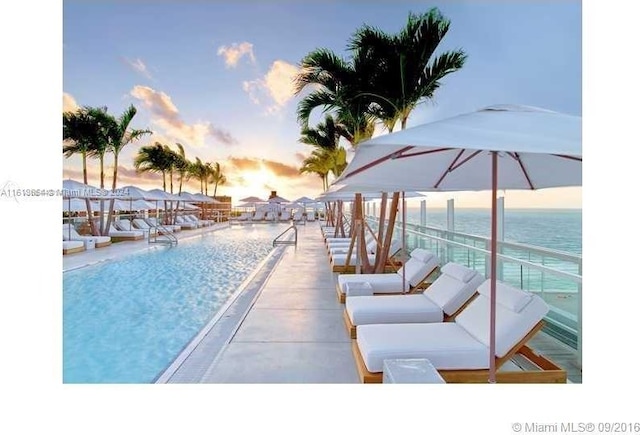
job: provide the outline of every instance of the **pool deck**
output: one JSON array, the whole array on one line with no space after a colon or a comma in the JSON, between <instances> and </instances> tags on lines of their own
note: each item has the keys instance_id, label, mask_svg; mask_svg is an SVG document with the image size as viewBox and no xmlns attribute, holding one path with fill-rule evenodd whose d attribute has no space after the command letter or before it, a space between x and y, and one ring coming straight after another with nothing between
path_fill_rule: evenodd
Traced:
<instances>
[{"instance_id":1,"label":"pool deck","mask_svg":"<svg viewBox=\"0 0 640 435\"><path fill-rule=\"evenodd\" d=\"M337 274L331 272L318 221L298 227L298 246L281 246L276 248L233 299L185 350L181 356L158 379L158 383L360 383L351 349L351 341L343 322L344 305L337 301L335 286ZM569 382L582 383L581 369L577 366L578 356L574 349L541 332L530 341L530 346L567 370ZM518 366L511 364L511 369Z\"/></svg>"}]
</instances>

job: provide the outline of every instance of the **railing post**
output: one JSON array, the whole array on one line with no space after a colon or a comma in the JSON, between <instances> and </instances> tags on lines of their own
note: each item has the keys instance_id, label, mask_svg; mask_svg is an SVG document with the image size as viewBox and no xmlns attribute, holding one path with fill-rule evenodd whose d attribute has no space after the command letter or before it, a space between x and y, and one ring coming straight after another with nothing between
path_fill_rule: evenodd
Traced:
<instances>
[{"instance_id":1,"label":"railing post","mask_svg":"<svg viewBox=\"0 0 640 435\"><path fill-rule=\"evenodd\" d=\"M422 231L426 231L424 229L426 226L427 219L426 200L421 200L420 203L420 226L422 227ZM426 246L426 241L424 238L420 238L420 248L425 248Z\"/></svg>"},{"instance_id":2,"label":"railing post","mask_svg":"<svg viewBox=\"0 0 640 435\"><path fill-rule=\"evenodd\" d=\"M455 231L454 212L454 199L452 198L447 200L447 235L446 240L453 240L453 232ZM451 248L447 245L445 252L446 252L446 258L447 262L453 261L453 248Z\"/></svg>"},{"instance_id":3,"label":"railing post","mask_svg":"<svg viewBox=\"0 0 640 435\"><path fill-rule=\"evenodd\" d=\"M503 251L502 242L504 242L504 197L498 197L497 200L497 229L498 253L502 255ZM497 259L497 267L496 271L497 279L502 280L504 279L504 265L499 256Z\"/></svg>"},{"instance_id":4,"label":"railing post","mask_svg":"<svg viewBox=\"0 0 640 435\"><path fill-rule=\"evenodd\" d=\"M581 281L578 285L578 295L577 326L577 366L582 370L582 284ZM578 265L578 274L582 277L582 261Z\"/></svg>"}]
</instances>

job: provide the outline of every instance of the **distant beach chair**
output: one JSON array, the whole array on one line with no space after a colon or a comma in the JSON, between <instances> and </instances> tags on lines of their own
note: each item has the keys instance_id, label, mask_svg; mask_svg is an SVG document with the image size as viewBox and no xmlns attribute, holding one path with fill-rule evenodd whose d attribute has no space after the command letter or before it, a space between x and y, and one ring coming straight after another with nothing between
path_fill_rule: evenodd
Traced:
<instances>
[{"instance_id":1,"label":"distant beach chair","mask_svg":"<svg viewBox=\"0 0 640 435\"><path fill-rule=\"evenodd\" d=\"M112 242L111 237L107 236L82 236L78 234L73 225L69 224L63 224L63 240L82 241L91 240L95 242L95 247L98 248L109 246Z\"/></svg>"},{"instance_id":2,"label":"distant beach chair","mask_svg":"<svg viewBox=\"0 0 640 435\"><path fill-rule=\"evenodd\" d=\"M178 215L180 216L176 216L176 221L175 219L176 224L180 226L183 229L197 229L199 225L195 222L188 220L186 220L184 216Z\"/></svg>"},{"instance_id":3,"label":"distant beach chair","mask_svg":"<svg viewBox=\"0 0 640 435\"><path fill-rule=\"evenodd\" d=\"M109 229L109 235L113 241L133 241L140 240L144 238L144 232L139 230L120 230L112 223Z\"/></svg>"},{"instance_id":4,"label":"distant beach chair","mask_svg":"<svg viewBox=\"0 0 640 435\"><path fill-rule=\"evenodd\" d=\"M150 226L158 228L161 234L166 230L167 231L175 233L181 231L181 228L182 229L180 225L166 224L158 224L158 222L156 218L155 217L151 217L146 219L146 221Z\"/></svg>"},{"instance_id":5,"label":"distant beach chair","mask_svg":"<svg viewBox=\"0 0 640 435\"><path fill-rule=\"evenodd\" d=\"M268 211L266 214L265 219L267 221L276 221L276 213L272 211Z\"/></svg>"},{"instance_id":6,"label":"distant beach chair","mask_svg":"<svg viewBox=\"0 0 640 435\"><path fill-rule=\"evenodd\" d=\"M265 220L266 212L266 211L265 211L260 210L256 211L251 219L253 221L260 221Z\"/></svg>"},{"instance_id":7,"label":"distant beach chair","mask_svg":"<svg viewBox=\"0 0 640 435\"><path fill-rule=\"evenodd\" d=\"M309 222L314 222L316 220L315 217L315 212L311 212L306 214L306 221Z\"/></svg>"},{"instance_id":8,"label":"distant beach chair","mask_svg":"<svg viewBox=\"0 0 640 435\"><path fill-rule=\"evenodd\" d=\"M283 210L280 216L279 220L282 221L288 221L292 219L292 214L290 210Z\"/></svg>"},{"instance_id":9,"label":"distant beach chair","mask_svg":"<svg viewBox=\"0 0 640 435\"><path fill-rule=\"evenodd\" d=\"M346 300L347 294L347 283L360 283L367 282L372 288L372 294L401 294L405 292L413 293L438 269L440 262L437 256L425 249L417 248L411 252L409 260L399 269L394 273L370 274L342 274L338 275L336 287L339 301L343 304ZM403 273L405 278L403 283Z\"/></svg>"},{"instance_id":10,"label":"distant beach chair","mask_svg":"<svg viewBox=\"0 0 640 435\"><path fill-rule=\"evenodd\" d=\"M84 241L74 240L70 240L64 241L63 239L63 255L66 255L80 252L85 251Z\"/></svg>"},{"instance_id":11,"label":"distant beach chair","mask_svg":"<svg viewBox=\"0 0 640 435\"><path fill-rule=\"evenodd\" d=\"M453 322L361 325L357 327L357 339L351 342L358 372L362 383L381 382L384 359L426 359L432 364L447 383L487 383L489 373L490 280L486 280L478 289L478 296L456 316ZM566 383L567 373L550 360L530 349L526 344L543 326L543 319L549 310L548 306L540 297L498 281L496 287L496 344L495 353L497 370L517 354L526 359L525 368L530 365L532 369L496 372L496 382L519 383Z\"/></svg>"},{"instance_id":12,"label":"distant beach chair","mask_svg":"<svg viewBox=\"0 0 640 435\"><path fill-rule=\"evenodd\" d=\"M294 212L292 219L296 222L299 222L303 220L303 212L300 210L296 210L295 214Z\"/></svg>"},{"instance_id":13,"label":"distant beach chair","mask_svg":"<svg viewBox=\"0 0 640 435\"><path fill-rule=\"evenodd\" d=\"M352 338L356 338L356 326L369 324L410 323L431 323L451 320L471 299L475 294L477 289L486 279L478 272L456 263L451 262L440 268L441 274L423 293L413 294L389 295L382 297L372 295L368 296L351 296L347 295L344 316L345 323Z\"/></svg>"},{"instance_id":14,"label":"distant beach chair","mask_svg":"<svg viewBox=\"0 0 640 435\"><path fill-rule=\"evenodd\" d=\"M330 261L332 269L332 272L335 272L344 274L355 273L356 269L355 265L357 257L357 253L353 250L349 261L349 265L347 267L347 260L348 252L343 254L336 254L331 256ZM387 267L385 269L389 270L393 268L393 265L390 259L392 258L401 251L402 247L399 241L393 240L389 249L388 254ZM369 263L374 263L377 245L373 240L373 252L369 251L368 254ZM399 268L402 265L398 265Z\"/></svg>"}]
</instances>

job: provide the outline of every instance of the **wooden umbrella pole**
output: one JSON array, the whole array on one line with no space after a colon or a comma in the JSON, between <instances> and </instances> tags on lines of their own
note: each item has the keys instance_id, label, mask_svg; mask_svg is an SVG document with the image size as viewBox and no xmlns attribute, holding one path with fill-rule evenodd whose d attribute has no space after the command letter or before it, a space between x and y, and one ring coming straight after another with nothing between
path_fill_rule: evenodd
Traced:
<instances>
[{"instance_id":1,"label":"wooden umbrella pole","mask_svg":"<svg viewBox=\"0 0 640 435\"><path fill-rule=\"evenodd\" d=\"M395 222L397 214L398 205L399 201L399 192L394 192L392 198L389 220L388 224L386 227L385 238L380 258L376 263L375 273L382 273L388 256L393 234Z\"/></svg>"}]
</instances>

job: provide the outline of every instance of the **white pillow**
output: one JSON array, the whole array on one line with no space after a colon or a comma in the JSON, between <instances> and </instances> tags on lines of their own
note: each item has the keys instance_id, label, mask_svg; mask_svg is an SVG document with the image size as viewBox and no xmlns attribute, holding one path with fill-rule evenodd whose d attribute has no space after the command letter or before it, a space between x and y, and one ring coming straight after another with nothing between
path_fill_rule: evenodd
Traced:
<instances>
[{"instance_id":1,"label":"white pillow","mask_svg":"<svg viewBox=\"0 0 640 435\"><path fill-rule=\"evenodd\" d=\"M511 311L518 313L530 302L532 295L529 293L511 286L500 281L496 281L496 303L501 305ZM488 279L482 283L478 289L478 293L490 298L490 279Z\"/></svg>"},{"instance_id":2,"label":"white pillow","mask_svg":"<svg viewBox=\"0 0 640 435\"><path fill-rule=\"evenodd\" d=\"M472 279L479 273L476 271L468 268L462 265L456 263L450 262L441 268L442 273L463 282L464 283L468 283Z\"/></svg>"},{"instance_id":3,"label":"white pillow","mask_svg":"<svg viewBox=\"0 0 640 435\"><path fill-rule=\"evenodd\" d=\"M427 263L433 256L434 258L434 254L426 250L420 248L416 248L411 252L410 256L415 259L424 262L422 263Z\"/></svg>"}]
</instances>

